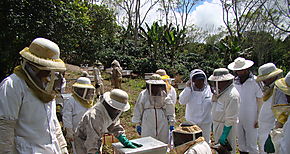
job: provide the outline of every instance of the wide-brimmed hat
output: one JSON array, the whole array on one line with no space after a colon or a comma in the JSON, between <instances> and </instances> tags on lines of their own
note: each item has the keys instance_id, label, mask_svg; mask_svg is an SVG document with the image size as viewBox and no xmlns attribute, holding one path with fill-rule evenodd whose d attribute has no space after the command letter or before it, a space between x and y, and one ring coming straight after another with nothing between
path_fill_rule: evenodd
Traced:
<instances>
[{"instance_id":1,"label":"wide-brimmed hat","mask_svg":"<svg viewBox=\"0 0 290 154\"><path fill-rule=\"evenodd\" d=\"M239 70L243 70L251 67L254 63L254 62L250 60L246 60L245 58L239 57L235 59L234 62L233 62L228 65L228 69L235 71Z\"/></svg>"},{"instance_id":2,"label":"wide-brimmed hat","mask_svg":"<svg viewBox=\"0 0 290 154\"><path fill-rule=\"evenodd\" d=\"M219 69L215 69L213 73L208 79L210 81L225 81L234 79L234 76L231 74L230 74L228 69L224 68L217 68Z\"/></svg>"},{"instance_id":3,"label":"wide-brimmed hat","mask_svg":"<svg viewBox=\"0 0 290 154\"><path fill-rule=\"evenodd\" d=\"M153 74L150 78L150 79L146 81L147 84L156 85L162 85L165 84L163 85L167 84L162 80L162 77L158 74Z\"/></svg>"},{"instance_id":4,"label":"wide-brimmed hat","mask_svg":"<svg viewBox=\"0 0 290 154\"><path fill-rule=\"evenodd\" d=\"M29 47L24 48L20 53L21 56L29 61L45 67L46 69L50 70L65 71L66 69L65 64L60 58L60 50L57 44L47 39L43 38L37 38L33 40Z\"/></svg>"},{"instance_id":5,"label":"wide-brimmed hat","mask_svg":"<svg viewBox=\"0 0 290 154\"><path fill-rule=\"evenodd\" d=\"M72 87L83 88L95 89L95 88L91 83L90 79L86 77L79 77L76 82L76 83L73 84Z\"/></svg>"},{"instance_id":6,"label":"wide-brimmed hat","mask_svg":"<svg viewBox=\"0 0 290 154\"><path fill-rule=\"evenodd\" d=\"M277 79L279 80L275 81L275 85L284 93L287 95L290 95L290 72L288 72L286 76L284 77L286 78Z\"/></svg>"},{"instance_id":7,"label":"wide-brimmed hat","mask_svg":"<svg viewBox=\"0 0 290 154\"><path fill-rule=\"evenodd\" d=\"M104 96L105 101L112 107L119 110L124 111L126 111L130 109L130 106L128 102L128 96L129 98L128 94L124 91L120 89L114 89L109 92L104 93L103 98Z\"/></svg>"},{"instance_id":8,"label":"wide-brimmed hat","mask_svg":"<svg viewBox=\"0 0 290 154\"><path fill-rule=\"evenodd\" d=\"M267 63L259 67L258 71L259 75L257 77L256 81L259 81L257 82L261 81L274 77L282 73L283 71L283 70L276 68L275 64L271 63Z\"/></svg>"}]
</instances>

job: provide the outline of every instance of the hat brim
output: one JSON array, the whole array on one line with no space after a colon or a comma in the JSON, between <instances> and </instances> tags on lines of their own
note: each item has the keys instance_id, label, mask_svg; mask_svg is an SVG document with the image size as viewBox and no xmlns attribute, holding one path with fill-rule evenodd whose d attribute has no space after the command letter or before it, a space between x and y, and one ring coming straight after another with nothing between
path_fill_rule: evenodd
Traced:
<instances>
[{"instance_id":1,"label":"hat brim","mask_svg":"<svg viewBox=\"0 0 290 154\"><path fill-rule=\"evenodd\" d=\"M122 103L121 103L110 98L110 92L107 92L103 94L103 97L108 104L112 107L116 109L120 110L124 112L129 110L130 108L130 106L128 102L126 104Z\"/></svg>"},{"instance_id":2,"label":"hat brim","mask_svg":"<svg viewBox=\"0 0 290 154\"><path fill-rule=\"evenodd\" d=\"M233 80L234 78L235 77L231 74L226 74L228 75L219 76L215 76L211 75L208 79L210 81L224 81Z\"/></svg>"},{"instance_id":3,"label":"hat brim","mask_svg":"<svg viewBox=\"0 0 290 154\"><path fill-rule=\"evenodd\" d=\"M280 78L282 79L277 79L279 80L275 81L275 85L284 93L287 95L290 95L290 87L286 85L288 84L285 82L285 78Z\"/></svg>"},{"instance_id":4,"label":"hat brim","mask_svg":"<svg viewBox=\"0 0 290 154\"><path fill-rule=\"evenodd\" d=\"M71 86L79 88L84 88L95 89L95 87L94 86L90 84L85 84L75 83Z\"/></svg>"},{"instance_id":5,"label":"hat brim","mask_svg":"<svg viewBox=\"0 0 290 154\"><path fill-rule=\"evenodd\" d=\"M28 47L24 48L22 51L21 50L19 54L24 58L32 62L40 65L43 66L47 67L49 70L64 71L66 70L65 63L60 59L47 59L41 58L36 56L31 53Z\"/></svg>"},{"instance_id":6,"label":"hat brim","mask_svg":"<svg viewBox=\"0 0 290 154\"><path fill-rule=\"evenodd\" d=\"M242 70L249 68L254 64L254 62L250 60L245 60L245 65L241 67L237 67L235 66L235 62L233 62L228 65L228 69L235 71Z\"/></svg>"},{"instance_id":7,"label":"hat brim","mask_svg":"<svg viewBox=\"0 0 290 154\"><path fill-rule=\"evenodd\" d=\"M146 82L147 84L156 85L166 85L166 83L162 80L147 80Z\"/></svg>"},{"instance_id":8,"label":"hat brim","mask_svg":"<svg viewBox=\"0 0 290 154\"><path fill-rule=\"evenodd\" d=\"M256 81L258 82L271 78L276 76L283 72L284 71L280 69L276 69L276 70L268 74L262 75L257 76Z\"/></svg>"}]
</instances>

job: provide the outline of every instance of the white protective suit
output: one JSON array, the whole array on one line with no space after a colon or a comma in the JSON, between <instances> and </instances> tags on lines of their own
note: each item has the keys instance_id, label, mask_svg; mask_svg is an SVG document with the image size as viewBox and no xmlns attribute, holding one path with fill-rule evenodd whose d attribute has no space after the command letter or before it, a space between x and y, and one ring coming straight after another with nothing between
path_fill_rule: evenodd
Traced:
<instances>
[{"instance_id":1,"label":"white protective suit","mask_svg":"<svg viewBox=\"0 0 290 154\"><path fill-rule=\"evenodd\" d=\"M140 93L135 105L134 110L134 114L132 118L132 122L138 124L140 124L142 129L141 136L143 137L150 136L167 144L168 142L169 129L169 125L170 125L174 126L175 120L174 114L175 115L173 100L171 100L171 98L167 96L165 99L165 104L163 107L159 108L154 108L154 106L150 104L149 95L149 91L146 89Z\"/></svg>"},{"instance_id":2,"label":"white protective suit","mask_svg":"<svg viewBox=\"0 0 290 154\"><path fill-rule=\"evenodd\" d=\"M58 121L56 115L56 104L54 99L48 103L44 103L34 96L31 90L27 85L26 82L14 74L13 74L1 81L0 88L0 153L11 153L32 154L36 153L51 154L62 154L61 150L64 149L66 150L66 142L64 138ZM11 152L16 149L17 152Z\"/></svg>"},{"instance_id":3,"label":"white protective suit","mask_svg":"<svg viewBox=\"0 0 290 154\"><path fill-rule=\"evenodd\" d=\"M280 153L283 154L289 154L290 152L290 145L289 147L290 143L290 118L288 115L288 119L286 123L284 124L283 129L284 134L280 142Z\"/></svg>"},{"instance_id":4,"label":"white protective suit","mask_svg":"<svg viewBox=\"0 0 290 154\"><path fill-rule=\"evenodd\" d=\"M264 146L265 142L268 137L272 128L274 128L275 124L275 118L273 113L271 109L273 97L273 95L266 101L264 101L264 102L261 109L259 117L259 121L258 136L259 150L260 154L266 154L266 152L264 152Z\"/></svg>"},{"instance_id":5,"label":"white protective suit","mask_svg":"<svg viewBox=\"0 0 290 154\"><path fill-rule=\"evenodd\" d=\"M241 102L240 103L239 118L238 129L238 138L239 150L243 152L248 152L252 154L257 154L258 152L257 138L258 136L258 129L254 127L256 121L257 123L258 119L258 107L257 98L262 98L263 93L256 81L254 75L250 74L250 76L242 85L238 77L235 78L234 86L237 89L240 95Z\"/></svg>"},{"instance_id":6,"label":"white protective suit","mask_svg":"<svg viewBox=\"0 0 290 154\"><path fill-rule=\"evenodd\" d=\"M104 91L103 78L102 78L100 70L96 67L93 68L94 75L94 79L95 85L99 85L97 86L99 87L95 86L96 90L96 95L103 95Z\"/></svg>"},{"instance_id":7,"label":"white protective suit","mask_svg":"<svg viewBox=\"0 0 290 154\"><path fill-rule=\"evenodd\" d=\"M231 152L232 154L236 154L236 140L237 132L238 114L240 101L240 97L238 92L234 86L232 85L231 85L218 97L217 102L213 102L212 110L213 126L214 137L215 139L215 143L218 143L220 137L223 131L224 125L229 126L227 127L232 126L232 127L229 134L227 138L229 142L233 149Z\"/></svg>"},{"instance_id":8,"label":"white protective suit","mask_svg":"<svg viewBox=\"0 0 290 154\"><path fill-rule=\"evenodd\" d=\"M110 133L114 135L116 137L120 135L125 133L125 132L124 128L120 125L119 115L120 116L122 112L112 121L106 109L102 103L97 103L94 107L88 110L83 117L80 122L76 132L75 141L76 150L78 154L93 153L93 154L97 152L100 154L101 153L102 137L105 133Z\"/></svg>"},{"instance_id":9,"label":"white protective suit","mask_svg":"<svg viewBox=\"0 0 290 154\"><path fill-rule=\"evenodd\" d=\"M89 108L87 108L83 106L75 99L71 96L69 98L65 100L64 104L63 113L63 118L64 128L71 128L75 133L76 127L77 129L78 124L81 120L82 117Z\"/></svg>"},{"instance_id":10,"label":"white protective suit","mask_svg":"<svg viewBox=\"0 0 290 154\"><path fill-rule=\"evenodd\" d=\"M170 85L170 90L168 92L167 96L170 97L171 100L173 100L173 104L176 104L177 99L177 95L176 91L174 87Z\"/></svg>"},{"instance_id":11,"label":"white protective suit","mask_svg":"<svg viewBox=\"0 0 290 154\"><path fill-rule=\"evenodd\" d=\"M197 91L193 90L192 86L191 87L187 87L181 92L179 96L179 100L180 104L186 104L186 108L185 115L186 120L192 122L192 123L197 125L202 129L204 138L209 144L210 138L211 127L212 121L212 117L211 113L212 105L211 101L212 93L208 84L207 85L206 76L205 74L202 70L201 72L205 77L205 88L201 91ZM190 79L197 74L191 73L190 75ZM190 80L192 85L193 85L192 80Z\"/></svg>"}]
</instances>

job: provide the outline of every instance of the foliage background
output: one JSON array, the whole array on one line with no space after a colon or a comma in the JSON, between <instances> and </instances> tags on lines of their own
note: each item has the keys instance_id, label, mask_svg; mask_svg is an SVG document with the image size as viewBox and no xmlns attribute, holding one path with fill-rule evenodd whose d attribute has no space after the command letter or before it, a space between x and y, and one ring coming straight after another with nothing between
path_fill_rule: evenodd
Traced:
<instances>
[{"instance_id":1,"label":"foliage background","mask_svg":"<svg viewBox=\"0 0 290 154\"><path fill-rule=\"evenodd\" d=\"M221 67L225 67L237 57L240 56L253 60L255 64L252 71L256 73L259 66L268 62L273 62L280 68L287 72L289 71L290 39L288 33L285 39L276 38L271 33L262 30L256 31L252 30L241 32L237 36L228 34L224 32L226 36L218 34L214 35L208 34L205 42L197 42L190 34L196 32L185 26L175 26L170 23L163 25L156 21L151 25L146 24L142 27L138 27L137 31L131 27L123 27L117 24L115 11L105 5L98 5L88 1L70 0L48 0L44 1L38 0L31 1L27 0L2 0L0 3L0 16L1 22L0 27L1 31L0 38L0 78L1 80L10 74L15 66L19 64L19 51L30 44L33 39L37 37L42 37L47 38L57 43L61 49L61 58L67 63L77 65L84 64L93 65L95 60L99 60L103 63L105 67L110 67L110 63L115 59L119 61L124 69L132 69L134 73L142 75L147 72L154 72L159 68L165 68L170 76L182 76L182 80L186 80L190 71L195 68L201 68L209 76L215 68Z\"/></svg>"}]
</instances>

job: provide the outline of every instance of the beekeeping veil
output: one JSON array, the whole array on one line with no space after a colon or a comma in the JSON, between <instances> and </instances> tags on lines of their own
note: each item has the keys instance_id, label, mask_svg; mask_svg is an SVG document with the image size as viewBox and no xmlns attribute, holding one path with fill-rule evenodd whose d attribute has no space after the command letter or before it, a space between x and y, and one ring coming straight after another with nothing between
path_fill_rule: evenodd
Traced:
<instances>
[{"instance_id":1,"label":"beekeeping veil","mask_svg":"<svg viewBox=\"0 0 290 154\"><path fill-rule=\"evenodd\" d=\"M288 72L288 74L284 77L286 78L282 78L276 81L275 82L275 87L273 99L272 110L277 121L281 123L281 124L285 124L289 116L290 111L290 107L289 100L287 100L286 96L286 94L288 98L290 95L290 72Z\"/></svg>"},{"instance_id":2,"label":"beekeeping veil","mask_svg":"<svg viewBox=\"0 0 290 154\"><path fill-rule=\"evenodd\" d=\"M94 100L95 88L91 83L90 79L86 77L81 77L77 79L76 84L75 82L72 86L73 88L73 97L79 101L84 107L88 108L92 107L94 103L93 98Z\"/></svg>"},{"instance_id":3,"label":"beekeeping veil","mask_svg":"<svg viewBox=\"0 0 290 154\"><path fill-rule=\"evenodd\" d=\"M28 85L32 90L35 95L44 102L49 102L54 98L57 93L57 89L61 87L63 83L63 73L66 69L65 64L60 58L60 50L57 44L47 39L43 38L37 38L33 40L29 47L24 48L19 54L21 55L23 59L21 65L22 66L18 66L14 69L14 73L25 80Z\"/></svg>"},{"instance_id":4,"label":"beekeeping veil","mask_svg":"<svg viewBox=\"0 0 290 154\"><path fill-rule=\"evenodd\" d=\"M153 74L150 79L146 81L146 87L148 91L149 95L149 99L151 104L152 105L156 108L161 108L165 105L165 101L164 101L167 95L166 88L166 83L162 80L161 76L157 74Z\"/></svg>"}]
</instances>

